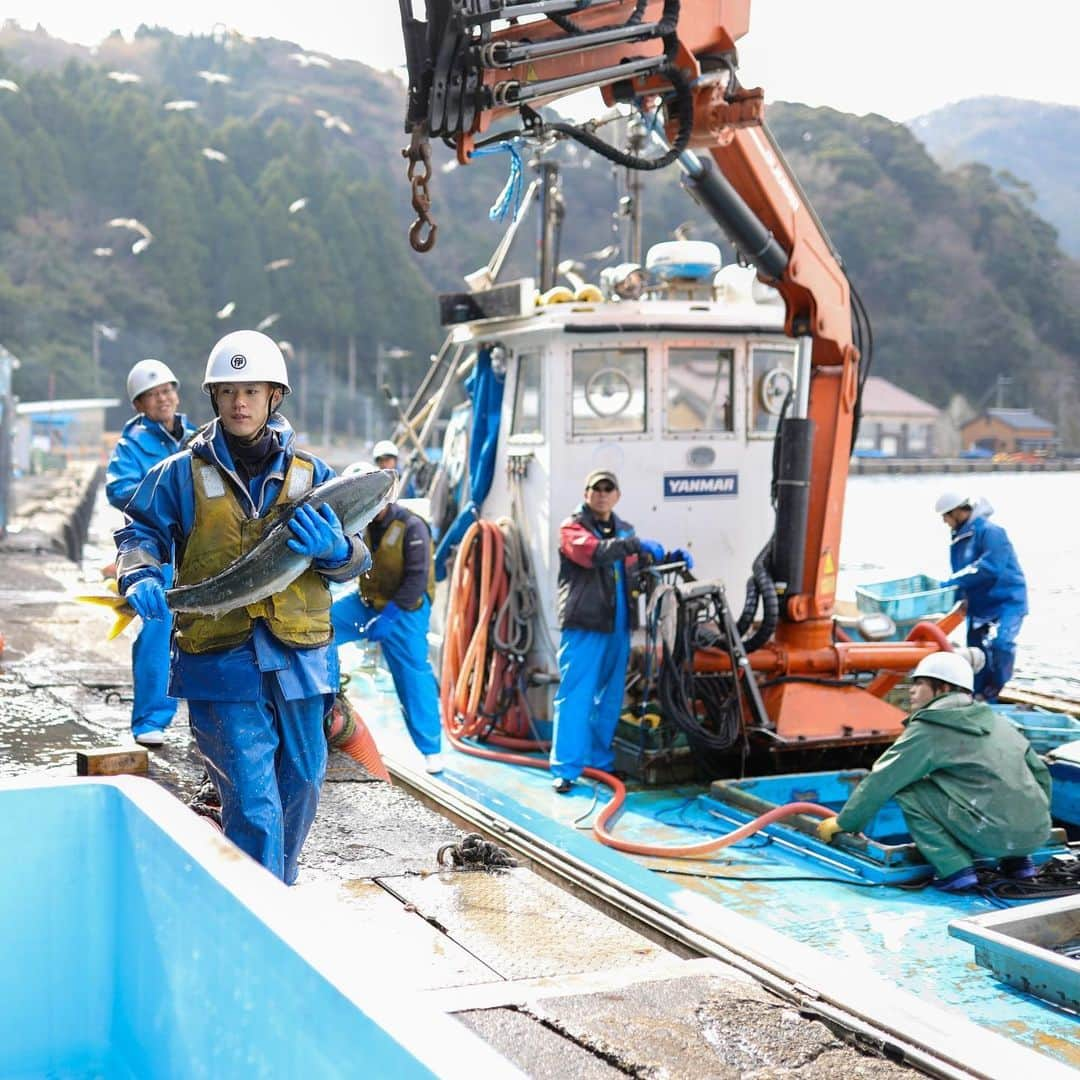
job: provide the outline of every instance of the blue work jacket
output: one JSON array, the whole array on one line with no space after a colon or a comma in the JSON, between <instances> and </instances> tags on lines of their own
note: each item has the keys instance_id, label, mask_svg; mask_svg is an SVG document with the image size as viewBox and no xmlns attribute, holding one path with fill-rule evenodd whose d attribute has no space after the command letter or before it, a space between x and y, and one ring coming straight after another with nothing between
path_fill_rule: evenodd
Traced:
<instances>
[{"instance_id":1,"label":"blue work jacket","mask_svg":"<svg viewBox=\"0 0 1080 1080\"><path fill-rule=\"evenodd\" d=\"M151 420L140 412L128 420L108 462L106 477L106 495L110 504L122 512L141 481L155 464L178 452L196 430L182 413L176 414L182 426L182 436L178 439L159 422Z\"/></svg>"},{"instance_id":2,"label":"blue work jacket","mask_svg":"<svg viewBox=\"0 0 1080 1080\"><path fill-rule=\"evenodd\" d=\"M952 533L950 558L953 575L946 583L958 587L967 603L969 619L976 623L997 621L1007 615L1026 615L1028 611L1026 581L1014 549L1004 529L988 520L987 516L973 515Z\"/></svg>"},{"instance_id":3,"label":"blue work jacket","mask_svg":"<svg viewBox=\"0 0 1080 1080\"><path fill-rule=\"evenodd\" d=\"M192 441L189 448L156 465L125 507L129 522L116 532L121 593L137 580L151 574L164 581L162 566L171 562L174 550L183 551L185 540L194 528L195 502L191 462L192 454L217 466L231 484L234 493L250 517L261 517L274 505L294 451L294 434L286 419L275 413L268 424L280 444L262 472L245 485L237 473L218 419L208 424ZM338 692L339 675L336 644L296 649L274 638L261 618L256 620L251 638L236 647L194 655L172 648L170 694L193 700L218 701L251 701L261 699L263 673L274 672L286 701ZM359 535L353 537L350 557L343 565L331 568L315 567L329 581L346 581L367 570L371 559ZM334 477L334 471L320 459L314 458L313 484L317 486Z\"/></svg>"}]
</instances>

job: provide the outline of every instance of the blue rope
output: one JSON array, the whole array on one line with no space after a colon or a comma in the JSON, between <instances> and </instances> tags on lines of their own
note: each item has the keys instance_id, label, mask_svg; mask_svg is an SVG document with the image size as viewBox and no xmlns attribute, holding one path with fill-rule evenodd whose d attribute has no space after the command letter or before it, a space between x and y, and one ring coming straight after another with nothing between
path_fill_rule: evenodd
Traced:
<instances>
[{"instance_id":1,"label":"blue rope","mask_svg":"<svg viewBox=\"0 0 1080 1080\"><path fill-rule=\"evenodd\" d=\"M497 153L509 153L511 157L509 175L503 188L488 212L489 220L502 222L510 213L512 221L516 219L520 209L523 183L523 168L521 155L514 139L491 144L474 150L471 156L479 157Z\"/></svg>"}]
</instances>

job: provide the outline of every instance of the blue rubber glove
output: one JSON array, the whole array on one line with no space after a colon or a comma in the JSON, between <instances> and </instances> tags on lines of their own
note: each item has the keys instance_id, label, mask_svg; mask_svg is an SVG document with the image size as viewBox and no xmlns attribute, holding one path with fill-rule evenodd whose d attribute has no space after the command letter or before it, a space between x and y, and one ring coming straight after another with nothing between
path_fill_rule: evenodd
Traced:
<instances>
[{"instance_id":1,"label":"blue rubber glove","mask_svg":"<svg viewBox=\"0 0 1080 1080\"><path fill-rule=\"evenodd\" d=\"M639 539L641 551L648 555L653 562L662 562L664 554L664 548L659 542L649 539Z\"/></svg>"},{"instance_id":2,"label":"blue rubber glove","mask_svg":"<svg viewBox=\"0 0 1080 1080\"><path fill-rule=\"evenodd\" d=\"M677 548L667 554L664 561L679 561L684 562L687 570L692 570L694 566L694 559L691 553L687 549Z\"/></svg>"},{"instance_id":3,"label":"blue rubber glove","mask_svg":"<svg viewBox=\"0 0 1080 1080\"><path fill-rule=\"evenodd\" d=\"M293 551L331 565L342 565L349 558L351 547L334 510L325 503L317 511L309 505L305 504L298 507L288 524L295 536L286 542Z\"/></svg>"},{"instance_id":4,"label":"blue rubber glove","mask_svg":"<svg viewBox=\"0 0 1080 1080\"><path fill-rule=\"evenodd\" d=\"M160 580L155 577L148 576L137 581L125 591L124 595L127 602L144 621L157 620L167 620L171 618L171 613L167 605L164 588Z\"/></svg>"},{"instance_id":5,"label":"blue rubber glove","mask_svg":"<svg viewBox=\"0 0 1080 1080\"><path fill-rule=\"evenodd\" d=\"M385 640L390 634L394 626L402 614L402 610L392 600L377 616L368 622L364 628L364 632L368 642L379 643Z\"/></svg>"}]
</instances>

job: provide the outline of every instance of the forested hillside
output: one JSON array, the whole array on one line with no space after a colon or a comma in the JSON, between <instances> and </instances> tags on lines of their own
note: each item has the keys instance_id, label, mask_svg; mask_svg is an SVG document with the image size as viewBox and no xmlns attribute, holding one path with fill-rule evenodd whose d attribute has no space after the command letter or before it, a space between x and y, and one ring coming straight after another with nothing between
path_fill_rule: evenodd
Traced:
<instances>
[{"instance_id":1,"label":"forested hillside","mask_svg":"<svg viewBox=\"0 0 1080 1080\"><path fill-rule=\"evenodd\" d=\"M117 392L133 360L157 354L195 383L210 343L228 329L260 325L294 344L309 373L300 422L316 423L328 398L337 429L361 404L344 393L349 352L354 353L361 388L369 388L378 346L410 351L391 381L413 381L440 340L434 295L486 261L504 228L486 214L508 175L505 155L455 169L439 147L432 214L442 225L434 254L413 255L404 237L410 214L400 148L404 93L396 79L351 62L312 57L288 42L180 37L146 30L132 42L110 37L96 53L7 26L0 34L0 76L19 87L0 94L0 341L23 359L17 387L23 398ZM858 118L826 110L776 104L769 121L875 320L876 371L940 405L958 390L977 402L1001 372L1014 375L1012 404L1033 406L1062 421L1077 413L1075 375L1080 357L1080 274L1024 196L979 165L943 172L907 128L875 116ZM619 240L622 172L570 143L558 148L568 209L562 256L577 257ZM667 240L678 225L695 238L721 239L718 230L679 188L676 170L645 177L645 241ZM523 227L509 270L532 274L533 228ZM96 335L101 372L94 371L92 343Z\"/></svg>"},{"instance_id":2,"label":"forested hillside","mask_svg":"<svg viewBox=\"0 0 1080 1080\"><path fill-rule=\"evenodd\" d=\"M1058 230L1062 248L1076 259L1080 256L1080 108L1000 97L980 97L955 103L916 118L910 125L917 138L921 140L943 167L950 169L967 162L978 162L992 167L1004 181L1013 183L1030 201L1034 209Z\"/></svg>"}]
</instances>

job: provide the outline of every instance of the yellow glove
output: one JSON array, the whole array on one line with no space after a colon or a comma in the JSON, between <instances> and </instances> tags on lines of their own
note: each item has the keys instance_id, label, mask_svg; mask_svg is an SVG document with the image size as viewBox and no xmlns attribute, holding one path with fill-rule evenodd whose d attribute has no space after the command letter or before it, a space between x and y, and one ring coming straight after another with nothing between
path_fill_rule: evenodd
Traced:
<instances>
[{"instance_id":1,"label":"yellow glove","mask_svg":"<svg viewBox=\"0 0 1080 1080\"><path fill-rule=\"evenodd\" d=\"M826 843L831 843L836 834L844 830L839 826L837 817L833 816L824 819L820 821L816 828L816 832L819 839Z\"/></svg>"}]
</instances>

